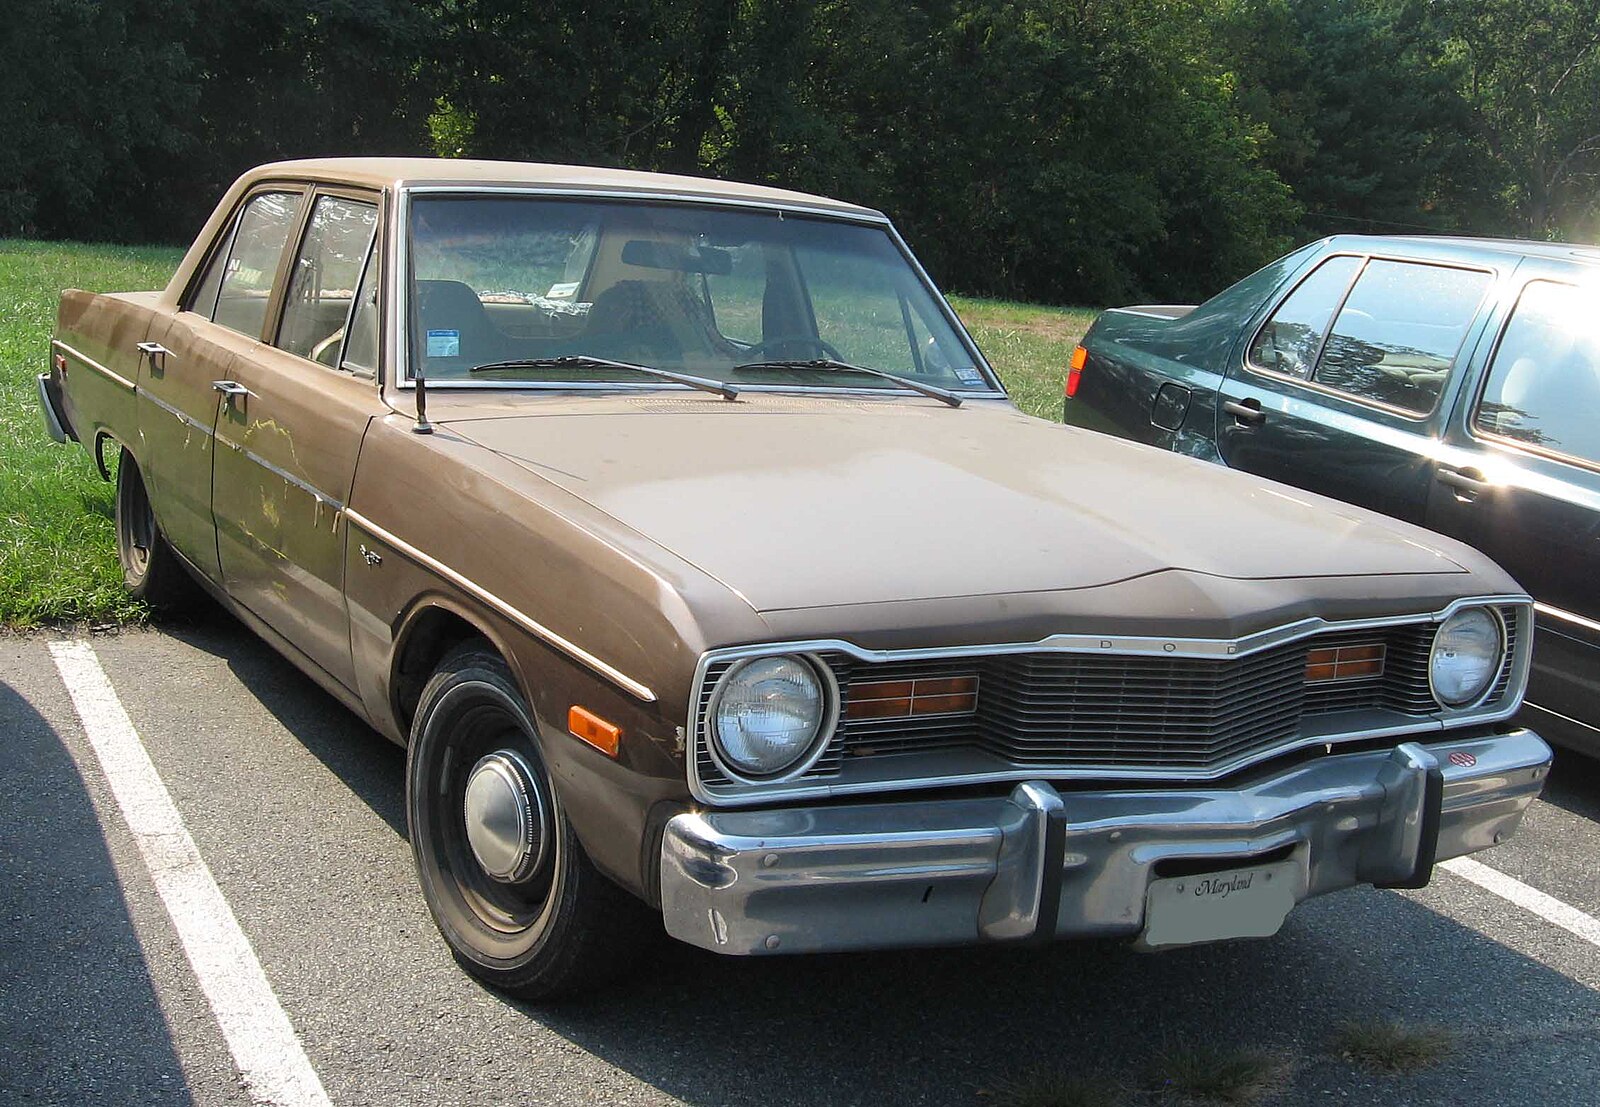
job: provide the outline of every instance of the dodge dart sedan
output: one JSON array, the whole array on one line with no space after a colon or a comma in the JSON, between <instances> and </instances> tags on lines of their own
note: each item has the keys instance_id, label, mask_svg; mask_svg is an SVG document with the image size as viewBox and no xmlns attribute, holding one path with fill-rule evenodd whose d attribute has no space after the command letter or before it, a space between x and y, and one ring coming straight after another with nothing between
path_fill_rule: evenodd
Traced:
<instances>
[{"instance_id":1,"label":"dodge dart sedan","mask_svg":"<svg viewBox=\"0 0 1600 1107\"><path fill-rule=\"evenodd\" d=\"M82 444L117 487L117 540L128 587L159 609L207 592L408 753L406 810L422 892L444 938L465 968L496 987L538 998L590 988L638 954L651 930L730 956L1116 936L1150 949L1274 933L1299 900L1356 884L1420 887L1437 862L1503 841L1543 786L1550 750L1513 722L1529 669L1531 602L1503 571L1471 548L1389 519L1189 459L1023 416L888 220L864 207L768 188L598 169L457 161L340 159L265 165L236 182L162 292L64 295L41 399L51 432Z\"/></svg>"}]
</instances>

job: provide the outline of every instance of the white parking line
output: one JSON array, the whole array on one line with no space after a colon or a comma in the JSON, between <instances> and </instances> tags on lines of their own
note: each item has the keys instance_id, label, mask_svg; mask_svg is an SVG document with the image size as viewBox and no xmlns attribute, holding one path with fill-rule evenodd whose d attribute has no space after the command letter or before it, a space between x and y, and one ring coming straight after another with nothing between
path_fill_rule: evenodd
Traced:
<instances>
[{"instance_id":1,"label":"white parking line","mask_svg":"<svg viewBox=\"0 0 1600 1107\"><path fill-rule=\"evenodd\" d=\"M283 1107L330 1107L330 1102L249 943L195 845L130 720L89 644L81 641L50 642L50 651L121 811L133 835L157 891L173 923L253 1102Z\"/></svg>"},{"instance_id":2,"label":"white parking line","mask_svg":"<svg viewBox=\"0 0 1600 1107\"><path fill-rule=\"evenodd\" d=\"M1466 856L1439 863L1439 867L1486 890L1547 921L1572 933L1596 946L1600 946L1600 920L1564 902L1491 867Z\"/></svg>"}]
</instances>

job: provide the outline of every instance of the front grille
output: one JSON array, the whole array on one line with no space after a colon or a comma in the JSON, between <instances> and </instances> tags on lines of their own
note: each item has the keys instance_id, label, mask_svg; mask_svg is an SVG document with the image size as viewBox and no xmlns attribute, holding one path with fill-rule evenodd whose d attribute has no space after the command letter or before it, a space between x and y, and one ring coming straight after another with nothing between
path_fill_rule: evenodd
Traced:
<instances>
[{"instance_id":1,"label":"front grille","mask_svg":"<svg viewBox=\"0 0 1600 1107\"><path fill-rule=\"evenodd\" d=\"M1238 657L1197 658L1045 651L912 661L866 662L838 650L819 653L837 677L846 709L852 680L888 681L977 676L977 708L971 713L941 716L843 719L824 754L802 779L820 784L900 755L962 751L997 766L1038 772L1092 770L1205 775L1311 738L1326 740L1436 716L1439 709L1428 687L1428 659L1436 624L1415 624L1324 633ZM1384 666L1376 675L1322 682L1307 682L1307 654L1314 649L1382 645ZM1517 654L1518 607L1501 608L1509 635L1507 659L1487 702L1493 703L1507 694ZM708 667L696 719L702 739L711 687L733 661ZM715 769L704 739L697 744L697 767L703 783L729 782Z\"/></svg>"}]
</instances>

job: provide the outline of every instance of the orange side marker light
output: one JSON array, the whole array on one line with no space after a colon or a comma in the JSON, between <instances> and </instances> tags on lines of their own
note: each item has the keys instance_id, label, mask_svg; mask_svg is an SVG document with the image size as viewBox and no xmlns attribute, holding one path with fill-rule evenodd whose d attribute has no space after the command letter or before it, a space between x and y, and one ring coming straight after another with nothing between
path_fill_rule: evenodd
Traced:
<instances>
[{"instance_id":1,"label":"orange side marker light","mask_svg":"<svg viewBox=\"0 0 1600 1107\"><path fill-rule=\"evenodd\" d=\"M619 756L621 729L585 708L575 705L570 708L568 719L569 733L612 758Z\"/></svg>"}]
</instances>

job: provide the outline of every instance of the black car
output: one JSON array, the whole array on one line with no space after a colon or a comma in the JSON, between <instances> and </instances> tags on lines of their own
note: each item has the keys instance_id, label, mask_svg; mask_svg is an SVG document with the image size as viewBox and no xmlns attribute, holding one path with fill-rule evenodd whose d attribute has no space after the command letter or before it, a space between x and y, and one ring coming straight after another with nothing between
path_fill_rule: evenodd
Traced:
<instances>
[{"instance_id":1,"label":"black car","mask_svg":"<svg viewBox=\"0 0 1600 1107\"><path fill-rule=\"evenodd\" d=\"M1500 561L1537 600L1537 635L1526 721L1562 744L1600 756L1600 592L1593 576L1600 568L1600 248L1466 238L1334 236L1281 258L1197 307L1151 306L1106 310L1073 356L1064 403L1065 421L1204 458L1375 509L1463 539Z\"/></svg>"}]
</instances>

